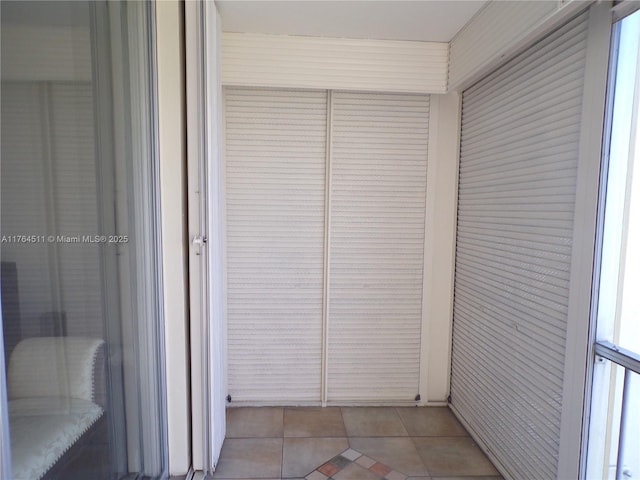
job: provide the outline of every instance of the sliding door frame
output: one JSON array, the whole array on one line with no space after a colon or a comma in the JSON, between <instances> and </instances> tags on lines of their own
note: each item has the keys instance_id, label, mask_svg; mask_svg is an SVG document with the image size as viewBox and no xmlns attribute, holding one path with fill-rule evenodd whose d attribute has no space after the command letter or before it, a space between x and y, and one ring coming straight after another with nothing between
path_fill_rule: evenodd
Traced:
<instances>
[{"instance_id":1,"label":"sliding door frame","mask_svg":"<svg viewBox=\"0 0 640 480\"><path fill-rule=\"evenodd\" d=\"M215 470L225 436L226 378L226 314L224 248L224 210L221 119L220 34L220 18L214 2L185 2L187 122L187 184L189 248L191 380L192 464L194 470L210 473Z\"/></svg>"},{"instance_id":2,"label":"sliding door frame","mask_svg":"<svg viewBox=\"0 0 640 480\"><path fill-rule=\"evenodd\" d=\"M6 376L6 370L4 348L4 336L0 334L0 425L0 478L10 478L11 468L11 456L9 431L8 410L8 402ZM2 309L0 309L0 332L4 332L2 313Z\"/></svg>"},{"instance_id":3,"label":"sliding door frame","mask_svg":"<svg viewBox=\"0 0 640 480\"><path fill-rule=\"evenodd\" d=\"M582 99L583 108L580 129L578 167L576 187L570 283L567 324L560 437L557 478L580 478L581 464L586 448L584 415L590 396L589 382L592 366L593 344L589 341L592 310L592 284L596 251L596 242L598 199L606 101L612 18L611 6L608 1L591 6L589 13L584 87Z\"/></svg>"}]
</instances>

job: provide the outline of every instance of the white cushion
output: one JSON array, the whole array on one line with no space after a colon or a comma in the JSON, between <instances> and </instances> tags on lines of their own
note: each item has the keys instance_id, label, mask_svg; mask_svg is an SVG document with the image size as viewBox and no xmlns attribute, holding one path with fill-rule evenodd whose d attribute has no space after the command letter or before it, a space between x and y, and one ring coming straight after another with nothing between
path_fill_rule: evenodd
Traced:
<instances>
[{"instance_id":1,"label":"white cushion","mask_svg":"<svg viewBox=\"0 0 640 480\"><path fill-rule=\"evenodd\" d=\"M31 398L38 397L70 397L88 400L92 400L93 390L93 371L95 359L99 348L103 343L101 339L78 337L37 337L27 339L20 342L13 351L10 358L8 372L8 393L9 399Z\"/></svg>"},{"instance_id":2,"label":"white cushion","mask_svg":"<svg viewBox=\"0 0 640 480\"><path fill-rule=\"evenodd\" d=\"M103 410L91 401L75 398L38 397L40 398L18 399L9 401L9 417L13 480L36 480L41 478L62 456L103 414Z\"/></svg>"}]
</instances>

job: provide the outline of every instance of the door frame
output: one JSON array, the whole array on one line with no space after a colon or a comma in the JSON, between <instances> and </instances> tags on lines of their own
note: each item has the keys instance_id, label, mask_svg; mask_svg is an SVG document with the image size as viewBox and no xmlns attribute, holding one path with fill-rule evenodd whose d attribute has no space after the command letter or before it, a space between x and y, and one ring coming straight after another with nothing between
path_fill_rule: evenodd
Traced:
<instances>
[{"instance_id":1,"label":"door frame","mask_svg":"<svg viewBox=\"0 0 640 480\"><path fill-rule=\"evenodd\" d=\"M594 268L592 287L591 312L589 320L589 333L588 358L583 421L582 444L580 464L580 478L585 480L593 467L590 451L594 446L590 441L591 436L601 433L593 431L602 414L592 411L597 399L594 390L599 369L603 368L605 362L609 362L612 369L616 367L624 369L620 405L620 421L622 425L625 410L627 387L627 381L632 373L640 374L640 355L616 345L615 335L611 339L605 332L599 331L598 322L600 315L602 291L600 285L603 280L603 263L611 263L614 259L605 260L607 193L611 187L609 180L614 130L618 73L622 20L640 10L640 6L630 1L622 1L611 8L612 15L610 29L611 40L609 51L609 66L607 80L606 105L602 135L602 144L597 212L597 225L595 241ZM618 430L619 439L623 436L622 431ZM618 463L621 457L618 449ZM619 283L613 288L620 289ZM607 419L607 429L611 426ZM617 261L624 262L620 256ZM620 219L624 223L629 219ZM611 377L617 375L612 372ZM609 403L608 408L613 409Z\"/></svg>"},{"instance_id":2,"label":"door frame","mask_svg":"<svg viewBox=\"0 0 640 480\"><path fill-rule=\"evenodd\" d=\"M225 436L226 380L226 304L224 254L224 205L221 144L222 137L220 24L221 20L214 2L185 2L187 126L187 185L189 248L189 280L191 369L192 461L194 470L209 473L215 470Z\"/></svg>"},{"instance_id":3,"label":"door frame","mask_svg":"<svg viewBox=\"0 0 640 480\"><path fill-rule=\"evenodd\" d=\"M602 143L609 59L612 14L609 2L591 5L588 22L587 52L582 103L583 107L580 130L578 166L575 201L570 283L566 337L561 424L559 444L558 478L579 478L584 437L583 416L588 395L588 359L592 353L589 338L589 320L592 306L591 290L594 266L596 224Z\"/></svg>"}]
</instances>

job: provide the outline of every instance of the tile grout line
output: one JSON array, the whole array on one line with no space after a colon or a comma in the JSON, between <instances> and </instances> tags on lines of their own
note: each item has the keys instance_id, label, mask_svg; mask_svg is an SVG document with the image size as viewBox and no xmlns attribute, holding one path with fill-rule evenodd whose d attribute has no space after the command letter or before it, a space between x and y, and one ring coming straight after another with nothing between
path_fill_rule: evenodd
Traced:
<instances>
[{"instance_id":1,"label":"tile grout line","mask_svg":"<svg viewBox=\"0 0 640 480\"><path fill-rule=\"evenodd\" d=\"M401 424L405 430L405 431L409 437L411 436L409 432L409 430L403 419L398 410L398 407L394 407L394 410L399 419Z\"/></svg>"},{"instance_id":2,"label":"tile grout line","mask_svg":"<svg viewBox=\"0 0 640 480\"><path fill-rule=\"evenodd\" d=\"M418 456L418 457L423 465L424 469L426 472L428 477L432 477L431 473L428 467L427 466L425 461L420 453L420 451L417 444L416 443L415 438L417 437L412 436L408 437L410 438L411 442L415 449Z\"/></svg>"},{"instance_id":3,"label":"tile grout line","mask_svg":"<svg viewBox=\"0 0 640 480\"><path fill-rule=\"evenodd\" d=\"M343 407L338 407L340 412L340 416L342 421L343 430L347 439L347 443L349 448L351 448L350 436L349 436L346 425L343 413Z\"/></svg>"}]
</instances>

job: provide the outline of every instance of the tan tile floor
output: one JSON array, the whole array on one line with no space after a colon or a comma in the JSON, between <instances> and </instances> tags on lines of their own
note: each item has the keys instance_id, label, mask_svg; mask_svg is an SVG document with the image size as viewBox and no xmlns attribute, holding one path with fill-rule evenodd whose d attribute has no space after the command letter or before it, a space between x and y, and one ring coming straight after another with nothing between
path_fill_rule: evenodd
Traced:
<instances>
[{"instance_id":1,"label":"tan tile floor","mask_svg":"<svg viewBox=\"0 0 640 480\"><path fill-rule=\"evenodd\" d=\"M235 480L265 479L354 480L459 480L501 480L500 475L448 408L423 407L393 408L388 407L346 408L265 408L230 408L227 412L227 437L224 443L219 464L212 479Z\"/></svg>"}]
</instances>

